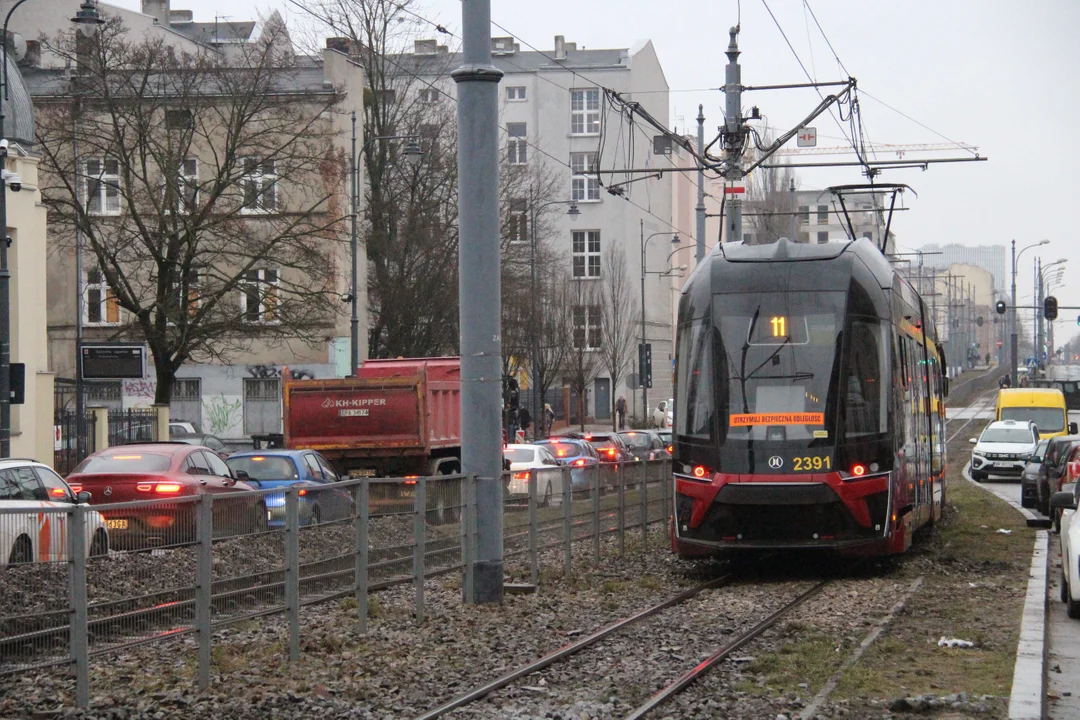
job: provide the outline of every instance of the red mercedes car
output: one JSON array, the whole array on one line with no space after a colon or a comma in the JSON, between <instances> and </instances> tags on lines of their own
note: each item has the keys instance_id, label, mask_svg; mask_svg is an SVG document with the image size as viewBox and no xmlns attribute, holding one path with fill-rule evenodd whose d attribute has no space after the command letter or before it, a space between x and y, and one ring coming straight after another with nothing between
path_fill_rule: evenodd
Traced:
<instances>
[{"instance_id":1,"label":"red mercedes car","mask_svg":"<svg viewBox=\"0 0 1080 720\"><path fill-rule=\"evenodd\" d=\"M112 447L89 456L66 478L74 492L87 491L91 493L91 505L98 505L139 501L162 501L102 511L113 548L134 550L190 543L195 540L196 520L196 496L214 494L213 513L214 538L265 531L269 525L265 498L254 494L231 498L231 494L254 489L244 481L247 473L234 474L212 449L182 443L148 443Z\"/></svg>"}]
</instances>

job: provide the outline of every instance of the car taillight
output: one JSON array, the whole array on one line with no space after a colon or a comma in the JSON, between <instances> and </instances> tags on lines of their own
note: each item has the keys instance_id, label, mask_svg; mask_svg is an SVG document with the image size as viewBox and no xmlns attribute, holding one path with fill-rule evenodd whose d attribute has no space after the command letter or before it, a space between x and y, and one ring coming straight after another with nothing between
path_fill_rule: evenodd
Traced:
<instances>
[{"instance_id":1,"label":"car taillight","mask_svg":"<svg viewBox=\"0 0 1080 720\"><path fill-rule=\"evenodd\" d=\"M668 445L666 449L668 453L673 453L673 445Z\"/></svg>"},{"instance_id":2,"label":"car taillight","mask_svg":"<svg viewBox=\"0 0 1080 720\"><path fill-rule=\"evenodd\" d=\"M612 448L608 448L606 452L607 452L608 456L614 458L616 455L616 449Z\"/></svg>"},{"instance_id":3,"label":"car taillight","mask_svg":"<svg viewBox=\"0 0 1080 720\"><path fill-rule=\"evenodd\" d=\"M417 475L407 475L405 477L404 484L409 485L415 485L417 480L420 477Z\"/></svg>"},{"instance_id":4,"label":"car taillight","mask_svg":"<svg viewBox=\"0 0 1080 720\"><path fill-rule=\"evenodd\" d=\"M154 488L155 492L165 494L173 494L181 492L182 486L178 483L159 483Z\"/></svg>"},{"instance_id":5,"label":"car taillight","mask_svg":"<svg viewBox=\"0 0 1080 720\"><path fill-rule=\"evenodd\" d=\"M66 492L62 488L54 487L49 489L49 495L52 497L62 498L66 496Z\"/></svg>"},{"instance_id":6,"label":"car taillight","mask_svg":"<svg viewBox=\"0 0 1080 720\"><path fill-rule=\"evenodd\" d=\"M307 489L299 489L298 492L298 496L304 496L308 493Z\"/></svg>"},{"instance_id":7,"label":"car taillight","mask_svg":"<svg viewBox=\"0 0 1080 720\"><path fill-rule=\"evenodd\" d=\"M515 472L512 476L514 480L529 480L529 474L528 470L523 472Z\"/></svg>"},{"instance_id":8,"label":"car taillight","mask_svg":"<svg viewBox=\"0 0 1080 720\"><path fill-rule=\"evenodd\" d=\"M576 459L578 460L573 461L573 465L575 466L582 467L586 465L586 460L582 458Z\"/></svg>"},{"instance_id":9,"label":"car taillight","mask_svg":"<svg viewBox=\"0 0 1080 720\"><path fill-rule=\"evenodd\" d=\"M77 494L82 491L83 486L82 485L72 484L73 485L69 485L69 486L75 494Z\"/></svg>"}]
</instances>

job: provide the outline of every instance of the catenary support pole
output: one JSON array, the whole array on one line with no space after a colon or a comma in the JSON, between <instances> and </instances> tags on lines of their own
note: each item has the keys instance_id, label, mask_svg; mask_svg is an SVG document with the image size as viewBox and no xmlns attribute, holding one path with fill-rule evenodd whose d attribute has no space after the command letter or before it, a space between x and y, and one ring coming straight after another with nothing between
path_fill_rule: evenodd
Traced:
<instances>
[{"instance_id":1,"label":"catenary support pole","mask_svg":"<svg viewBox=\"0 0 1080 720\"><path fill-rule=\"evenodd\" d=\"M644 222L642 218L639 222L641 249L641 313L640 317L641 337L639 348L638 378L641 387L643 419L646 427L649 427L648 394L648 389L646 379L645 354L645 346L648 341L646 335L645 285L646 271L645 239L644 234Z\"/></svg>"},{"instance_id":2,"label":"catenary support pole","mask_svg":"<svg viewBox=\"0 0 1080 720\"><path fill-rule=\"evenodd\" d=\"M726 66L724 91L726 100L724 140L725 153L729 164L724 177L730 182L740 182L744 180L741 162L741 137L743 121L741 107L741 69L738 63L739 52L737 43L738 27L732 27L729 32L730 41L726 53L729 62ZM742 227L742 204L737 195L733 195L730 202L730 215L727 242L741 242L743 238Z\"/></svg>"},{"instance_id":3,"label":"catenary support pole","mask_svg":"<svg viewBox=\"0 0 1080 720\"><path fill-rule=\"evenodd\" d=\"M1018 387L1017 366L1017 354L1018 350L1017 333L1017 322L1016 305L1017 301L1016 288L1016 242L1014 238L1011 242L1011 307L1009 315L1010 321L1010 376L1012 387Z\"/></svg>"},{"instance_id":4,"label":"catenary support pole","mask_svg":"<svg viewBox=\"0 0 1080 720\"><path fill-rule=\"evenodd\" d=\"M696 227L696 252L695 257L696 263L700 263L705 255L706 211L704 200L705 192L704 166L699 162L699 168L697 172L697 186ZM704 124L703 105L699 105L699 112L697 118L697 147L699 155L703 157L705 145L704 136Z\"/></svg>"},{"instance_id":5,"label":"catenary support pole","mask_svg":"<svg viewBox=\"0 0 1080 720\"><path fill-rule=\"evenodd\" d=\"M477 525L476 553L472 575L474 602L482 604L503 602L503 527L501 427L501 302L499 228L498 150L498 84L504 73L492 65L490 51L490 0L468 0L462 3L463 65L451 73L458 90L459 259L459 307L461 370L461 435L463 472L476 475Z\"/></svg>"},{"instance_id":6,"label":"catenary support pole","mask_svg":"<svg viewBox=\"0 0 1080 720\"><path fill-rule=\"evenodd\" d=\"M356 114L353 110L351 119L352 123L352 142L350 158L351 194L351 287L350 295L351 307L350 332L350 367L349 376L356 376L359 365L359 330L358 297L359 293L358 282L358 178L357 155Z\"/></svg>"}]
</instances>

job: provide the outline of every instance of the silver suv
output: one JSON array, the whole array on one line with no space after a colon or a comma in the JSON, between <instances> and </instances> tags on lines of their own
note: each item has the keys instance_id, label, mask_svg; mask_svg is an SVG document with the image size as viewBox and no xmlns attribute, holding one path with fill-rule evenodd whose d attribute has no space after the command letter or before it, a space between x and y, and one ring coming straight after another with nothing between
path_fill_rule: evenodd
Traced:
<instances>
[{"instance_id":1,"label":"silver suv","mask_svg":"<svg viewBox=\"0 0 1080 720\"><path fill-rule=\"evenodd\" d=\"M992 474L1020 478L1029 457L1036 452L1039 439L1038 428L1031 421L1009 420L990 422L978 439L970 438L973 447L970 469L971 478L980 483Z\"/></svg>"}]
</instances>

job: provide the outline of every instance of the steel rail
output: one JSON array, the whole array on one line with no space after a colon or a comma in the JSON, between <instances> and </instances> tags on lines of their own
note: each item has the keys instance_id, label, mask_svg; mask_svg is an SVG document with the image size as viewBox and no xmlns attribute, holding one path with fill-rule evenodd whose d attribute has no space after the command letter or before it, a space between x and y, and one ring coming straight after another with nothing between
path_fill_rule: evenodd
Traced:
<instances>
[{"instance_id":1,"label":"steel rail","mask_svg":"<svg viewBox=\"0 0 1080 720\"><path fill-rule=\"evenodd\" d=\"M820 582L816 585L798 596L792 601L773 613L749 630L723 646L708 658L655 694L645 703L626 716L625 720L638 720L669 699L681 692L707 672L710 668L733 652L760 635L782 617L833 582L832 578Z\"/></svg>"},{"instance_id":2,"label":"steel rail","mask_svg":"<svg viewBox=\"0 0 1080 720\"><path fill-rule=\"evenodd\" d=\"M703 591L729 583L733 578L733 574L727 574L682 592L666 600L613 623L589 635L555 650L524 666L520 667L445 703L417 717L416 720L432 720L484 697L492 692L508 685L516 680L575 654L617 631L694 597Z\"/></svg>"}]
</instances>

